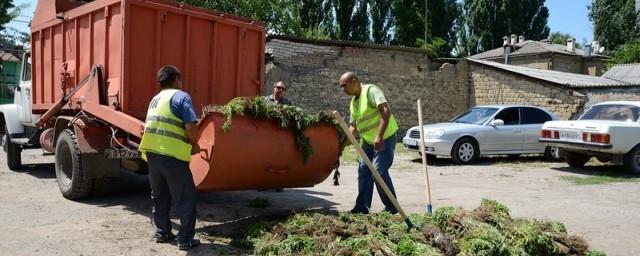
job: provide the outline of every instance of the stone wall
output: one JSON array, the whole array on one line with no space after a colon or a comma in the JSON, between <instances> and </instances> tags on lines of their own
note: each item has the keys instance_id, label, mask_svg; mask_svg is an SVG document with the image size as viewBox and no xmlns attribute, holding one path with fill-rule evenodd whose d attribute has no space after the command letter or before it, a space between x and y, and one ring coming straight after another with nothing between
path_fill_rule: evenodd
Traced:
<instances>
[{"instance_id":1,"label":"stone wall","mask_svg":"<svg viewBox=\"0 0 640 256\"><path fill-rule=\"evenodd\" d=\"M594 104L606 101L640 101L640 88L636 87L630 88L626 87L608 88L599 88L595 88L583 89L578 90L582 93L586 95L587 100L585 104L585 109L593 105Z\"/></svg>"},{"instance_id":2,"label":"stone wall","mask_svg":"<svg viewBox=\"0 0 640 256\"><path fill-rule=\"evenodd\" d=\"M576 94L571 90L565 89L555 84L526 77L479 64L471 63L469 68L471 77L470 82L471 87L472 105L513 104L518 104L542 107L554 113L561 119L568 119L572 118L582 111L584 103L584 97Z\"/></svg>"},{"instance_id":3,"label":"stone wall","mask_svg":"<svg viewBox=\"0 0 640 256\"><path fill-rule=\"evenodd\" d=\"M470 100L468 78L468 65L465 60L455 65L433 63L425 52L389 47L363 47L335 44L277 39L270 39L267 43L267 50L272 52L273 58L267 65L265 84L265 95L271 93L272 84L278 80L283 80L289 85L285 95L290 98L294 104L310 112L339 110L345 115L349 114L348 106L350 99L337 84L340 75L347 71L354 71L362 83L372 83L381 87L390 103L392 110L398 121L401 130L399 135L404 136L405 130L418 124L416 105L416 99L422 98L424 123L432 123L446 121L470 107Z\"/></svg>"}]
</instances>

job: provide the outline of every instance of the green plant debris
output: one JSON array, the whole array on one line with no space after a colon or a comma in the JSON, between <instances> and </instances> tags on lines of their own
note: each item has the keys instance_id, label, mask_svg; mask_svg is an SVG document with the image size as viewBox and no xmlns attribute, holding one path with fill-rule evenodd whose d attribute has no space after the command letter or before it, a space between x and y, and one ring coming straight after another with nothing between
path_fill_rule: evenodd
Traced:
<instances>
[{"instance_id":1,"label":"green plant debris","mask_svg":"<svg viewBox=\"0 0 640 256\"><path fill-rule=\"evenodd\" d=\"M299 213L279 222L263 222L247 227L243 239L255 255L399 255L492 255L517 256L540 255L588 255L599 256L604 254L597 251L589 251L587 243L580 237L568 235L564 226L560 222L512 218L507 207L495 201L483 199L480 206L471 211L453 207L443 207L435 211L433 215L423 214L412 214L408 217L417 228L408 230L401 217L391 215L385 212L376 214L326 213Z\"/></svg>"},{"instance_id":2,"label":"green plant debris","mask_svg":"<svg viewBox=\"0 0 640 256\"><path fill-rule=\"evenodd\" d=\"M257 197L250 201L249 202L249 206L253 208L266 208L270 206L271 204L269 200L265 198L259 197Z\"/></svg>"},{"instance_id":3,"label":"green plant debris","mask_svg":"<svg viewBox=\"0 0 640 256\"><path fill-rule=\"evenodd\" d=\"M640 178L635 178L622 176L610 175L593 175L585 177L571 176L561 176L560 178L563 180L576 185L594 185L611 183L630 182L640 182Z\"/></svg>"},{"instance_id":4,"label":"green plant debris","mask_svg":"<svg viewBox=\"0 0 640 256\"><path fill-rule=\"evenodd\" d=\"M322 112L315 115L306 114L301 108L286 105L269 103L265 97L257 97L253 98L239 97L222 106L208 106L203 109L204 113L216 112L225 115L226 119L222 127L224 131L229 131L232 127L232 118L234 115L249 116L258 119L267 119L275 121L281 128L289 128L293 130L295 134L296 144L302 155L304 163L314 153L308 137L304 134L304 130L308 127L320 124L329 124L334 125L339 135L339 142L341 145L345 138L344 133L335 120L330 114Z\"/></svg>"}]
</instances>

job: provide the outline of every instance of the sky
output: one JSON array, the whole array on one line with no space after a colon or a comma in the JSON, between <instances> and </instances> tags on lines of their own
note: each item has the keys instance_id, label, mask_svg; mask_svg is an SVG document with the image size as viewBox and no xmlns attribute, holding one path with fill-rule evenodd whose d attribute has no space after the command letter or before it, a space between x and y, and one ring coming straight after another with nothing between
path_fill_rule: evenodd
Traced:
<instances>
[{"instance_id":1,"label":"sky","mask_svg":"<svg viewBox=\"0 0 640 256\"><path fill-rule=\"evenodd\" d=\"M591 0L546 0L546 5L549 9L550 13L548 22L551 32L556 32L569 33L581 44L585 39L589 44L592 40L593 36L593 29L588 17L588 11L587 6L591 4ZM20 20L29 20L33 15L36 5L37 0L14 0L14 5L19 5L25 3L29 3L30 7L24 10L23 17L19 17ZM23 31L28 32L29 30L26 23L16 22L11 22L7 26Z\"/></svg>"}]
</instances>

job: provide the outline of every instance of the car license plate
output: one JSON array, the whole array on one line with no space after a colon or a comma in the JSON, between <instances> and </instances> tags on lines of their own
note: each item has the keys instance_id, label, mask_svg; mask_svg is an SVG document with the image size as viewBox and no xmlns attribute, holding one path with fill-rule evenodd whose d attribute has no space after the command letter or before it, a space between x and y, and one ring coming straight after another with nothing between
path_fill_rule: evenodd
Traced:
<instances>
[{"instance_id":1,"label":"car license plate","mask_svg":"<svg viewBox=\"0 0 640 256\"><path fill-rule=\"evenodd\" d=\"M582 140L581 136L581 132L573 131L560 131L560 139L567 140L573 140L575 141Z\"/></svg>"},{"instance_id":2,"label":"car license plate","mask_svg":"<svg viewBox=\"0 0 640 256\"><path fill-rule=\"evenodd\" d=\"M405 143L410 146L418 146L418 141L416 140L406 140L406 142Z\"/></svg>"}]
</instances>

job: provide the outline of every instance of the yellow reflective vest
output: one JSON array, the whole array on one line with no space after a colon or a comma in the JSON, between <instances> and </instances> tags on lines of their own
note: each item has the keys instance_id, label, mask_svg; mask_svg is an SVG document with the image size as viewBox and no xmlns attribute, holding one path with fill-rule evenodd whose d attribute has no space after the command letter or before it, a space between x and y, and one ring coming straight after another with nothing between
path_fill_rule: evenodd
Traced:
<instances>
[{"instance_id":1,"label":"yellow reflective vest","mask_svg":"<svg viewBox=\"0 0 640 256\"><path fill-rule=\"evenodd\" d=\"M356 118L355 123L362 139L368 144L372 145L376 137L381 118L380 114L377 107L370 107L368 96L368 92L370 88L375 87L375 85L369 84L362 85L360 96L357 98L353 97L350 104L350 112L355 113ZM384 134L383 139L386 139L390 137L399 129L394 115L392 114Z\"/></svg>"},{"instance_id":2,"label":"yellow reflective vest","mask_svg":"<svg viewBox=\"0 0 640 256\"><path fill-rule=\"evenodd\" d=\"M142 158L147 161L146 152L151 152L175 158L184 161L189 162L191 157L191 145L186 132L183 121L172 113L170 107L171 98L179 90L173 89L164 89L153 98L149 105L145 123L144 131L139 150L142 154Z\"/></svg>"}]
</instances>

